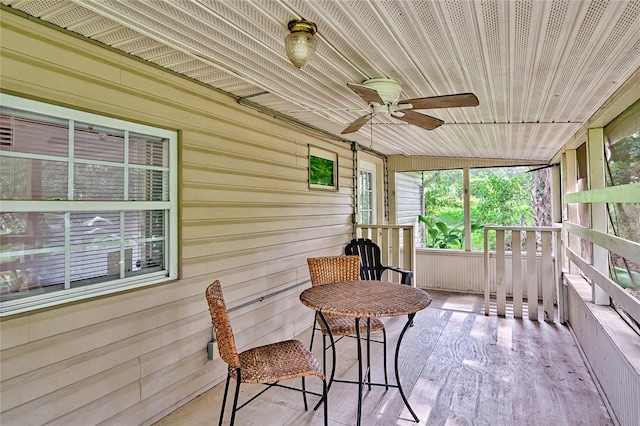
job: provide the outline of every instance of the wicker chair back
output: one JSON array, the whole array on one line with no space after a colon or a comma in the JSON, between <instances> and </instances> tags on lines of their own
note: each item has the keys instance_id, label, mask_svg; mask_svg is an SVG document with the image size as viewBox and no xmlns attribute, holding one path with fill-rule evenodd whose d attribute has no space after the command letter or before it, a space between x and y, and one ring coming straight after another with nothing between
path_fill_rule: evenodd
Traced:
<instances>
[{"instance_id":1,"label":"wicker chair back","mask_svg":"<svg viewBox=\"0 0 640 426\"><path fill-rule=\"evenodd\" d=\"M220 281L216 279L206 290L206 295L218 345L218 349L222 360L231 367L236 368L240 368L240 362L234 339L233 333L228 316L222 291Z\"/></svg>"},{"instance_id":2,"label":"wicker chair back","mask_svg":"<svg viewBox=\"0 0 640 426\"><path fill-rule=\"evenodd\" d=\"M328 256L326 257L307 258L308 267L310 272L311 282L313 286L336 282L360 280L360 256Z\"/></svg>"}]
</instances>

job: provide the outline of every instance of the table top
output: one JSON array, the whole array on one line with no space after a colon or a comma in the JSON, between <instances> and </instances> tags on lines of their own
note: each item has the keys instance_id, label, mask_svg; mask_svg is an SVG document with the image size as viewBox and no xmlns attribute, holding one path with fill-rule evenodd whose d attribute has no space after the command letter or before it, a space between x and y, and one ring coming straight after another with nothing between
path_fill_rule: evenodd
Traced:
<instances>
[{"instance_id":1,"label":"table top","mask_svg":"<svg viewBox=\"0 0 640 426\"><path fill-rule=\"evenodd\" d=\"M379 281L358 280L352 281L318 285L305 290L300 295L300 300L304 305L317 311L353 317L388 317L405 315L417 312L427 307L432 300L429 294L423 290L406 285Z\"/></svg>"}]
</instances>

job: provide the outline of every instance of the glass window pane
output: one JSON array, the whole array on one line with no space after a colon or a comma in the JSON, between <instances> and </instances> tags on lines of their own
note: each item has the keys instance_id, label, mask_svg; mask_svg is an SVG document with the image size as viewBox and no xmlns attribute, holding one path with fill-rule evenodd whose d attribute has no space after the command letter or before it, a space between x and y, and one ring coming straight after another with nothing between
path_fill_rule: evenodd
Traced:
<instances>
[{"instance_id":1,"label":"glass window pane","mask_svg":"<svg viewBox=\"0 0 640 426\"><path fill-rule=\"evenodd\" d=\"M124 162L124 132L119 130L104 128L80 123L76 125L74 133L74 157L84 159L116 162L120 163Z\"/></svg>"},{"instance_id":2,"label":"glass window pane","mask_svg":"<svg viewBox=\"0 0 640 426\"><path fill-rule=\"evenodd\" d=\"M3 212L1 216L2 231L0 235L0 284L1 300L35 294L62 289L64 281L64 213L60 212L40 213L25 213Z\"/></svg>"},{"instance_id":3,"label":"glass window pane","mask_svg":"<svg viewBox=\"0 0 640 426\"><path fill-rule=\"evenodd\" d=\"M64 162L12 157L0 157L0 199L7 200L66 200L68 196L68 163Z\"/></svg>"},{"instance_id":4,"label":"glass window pane","mask_svg":"<svg viewBox=\"0 0 640 426\"><path fill-rule=\"evenodd\" d=\"M35 154L68 157L68 127L66 122L48 117L31 114L28 114L31 118L25 118L21 117L22 113L14 111L10 109L3 108L0 117L0 127L2 131L2 142L0 145L0 150L4 151L27 154Z\"/></svg>"},{"instance_id":5,"label":"glass window pane","mask_svg":"<svg viewBox=\"0 0 640 426\"><path fill-rule=\"evenodd\" d=\"M360 171L359 176L359 212L360 214L359 223L364 224L373 224L374 219L373 215L374 211L373 200L373 188L372 183L373 177L373 173L368 171Z\"/></svg>"},{"instance_id":6,"label":"glass window pane","mask_svg":"<svg viewBox=\"0 0 640 426\"><path fill-rule=\"evenodd\" d=\"M168 172L164 171L137 169L131 168L129 174L129 200L134 200L139 201L143 200L148 201L164 201L168 200Z\"/></svg>"},{"instance_id":7,"label":"glass window pane","mask_svg":"<svg viewBox=\"0 0 640 426\"><path fill-rule=\"evenodd\" d=\"M74 200L124 200L124 169L121 167L116 167L92 164L76 164L74 174Z\"/></svg>"},{"instance_id":8,"label":"glass window pane","mask_svg":"<svg viewBox=\"0 0 640 426\"><path fill-rule=\"evenodd\" d=\"M166 149L167 141L163 139L156 139L135 134L131 134L129 138L129 162L132 164L146 165L162 167L167 167L168 163L168 157Z\"/></svg>"}]
</instances>

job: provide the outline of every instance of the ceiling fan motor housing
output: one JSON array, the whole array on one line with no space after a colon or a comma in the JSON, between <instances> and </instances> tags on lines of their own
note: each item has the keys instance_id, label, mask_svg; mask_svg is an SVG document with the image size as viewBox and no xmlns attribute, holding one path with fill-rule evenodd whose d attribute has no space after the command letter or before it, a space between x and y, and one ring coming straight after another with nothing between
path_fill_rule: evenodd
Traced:
<instances>
[{"instance_id":1,"label":"ceiling fan motor housing","mask_svg":"<svg viewBox=\"0 0 640 426\"><path fill-rule=\"evenodd\" d=\"M387 105L395 103L399 98L402 89L400 84L397 80L389 78L380 77L366 80L361 84L364 86L377 91L380 97Z\"/></svg>"}]
</instances>

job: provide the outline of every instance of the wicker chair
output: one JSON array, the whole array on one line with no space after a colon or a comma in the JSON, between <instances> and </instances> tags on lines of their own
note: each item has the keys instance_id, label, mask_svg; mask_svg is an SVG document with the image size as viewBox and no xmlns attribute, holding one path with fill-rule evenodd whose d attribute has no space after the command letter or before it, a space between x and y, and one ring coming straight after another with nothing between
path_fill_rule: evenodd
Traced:
<instances>
[{"instance_id":1,"label":"wicker chair","mask_svg":"<svg viewBox=\"0 0 640 426\"><path fill-rule=\"evenodd\" d=\"M328 425L327 394L327 383L324 375L314 355L299 340L289 340L260 346L238 353L236 347L232 330L227 313L220 282L216 280L207 289L205 293L208 303L217 341L221 359L228 364L228 372L219 420L221 426L231 377L236 380L236 386L230 425L234 424L236 412L267 390L273 386L277 386L302 392L306 412L307 409L307 393L322 397L317 405L324 401L324 425ZM264 384L269 385L255 396L238 407L238 396L241 383ZM323 393L321 394L305 390L305 376L316 376L323 381ZM278 383L278 381L302 377L302 389L286 386Z\"/></svg>"},{"instance_id":2,"label":"wicker chair","mask_svg":"<svg viewBox=\"0 0 640 426\"><path fill-rule=\"evenodd\" d=\"M326 257L308 258L307 260L312 286L345 281L356 281L360 279L360 256L328 256ZM386 332L384 324L377 318L370 318L369 323L370 332L382 331L383 337L382 341L372 340L367 333L367 321L360 321L360 335L367 335L367 356L368 378L370 383L370 349L369 342L373 341L384 345L383 357L385 384L388 385L387 370L386 341ZM330 329L332 336L339 336L338 340L346 336L352 337L356 334L355 319L351 317L347 317L328 313L323 313L326 323ZM327 338L329 334L326 325L316 312L316 321L323 336L323 368L326 375L326 351L331 348L333 355L333 364L329 383L330 387L335 373L335 346L327 346ZM310 351L313 347L315 332L317 328L314 324L310 346Z\"/></svg>"}]
</instances>

